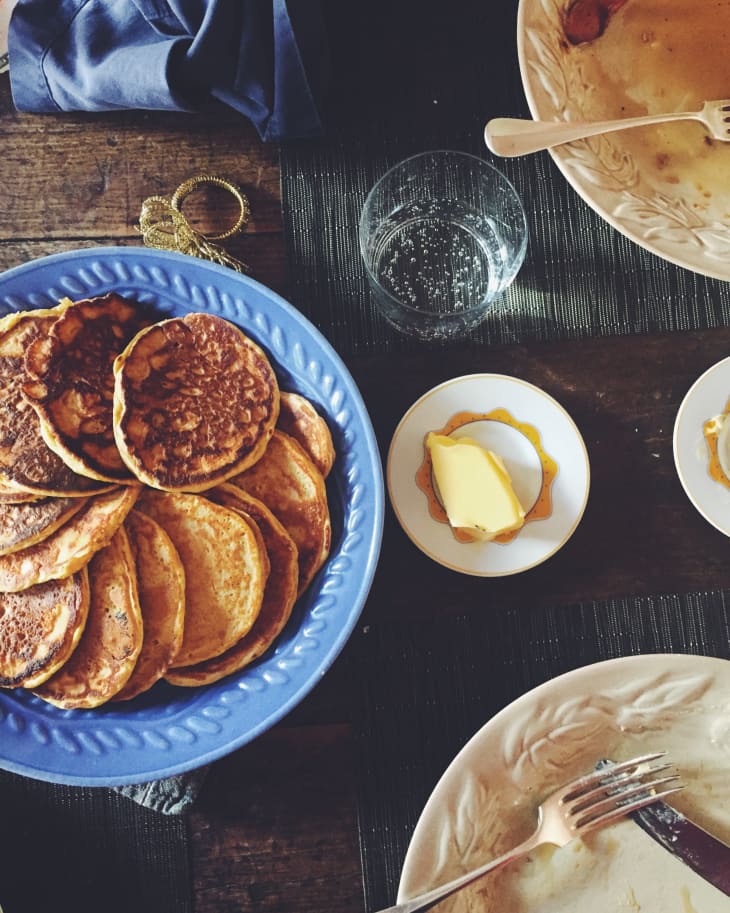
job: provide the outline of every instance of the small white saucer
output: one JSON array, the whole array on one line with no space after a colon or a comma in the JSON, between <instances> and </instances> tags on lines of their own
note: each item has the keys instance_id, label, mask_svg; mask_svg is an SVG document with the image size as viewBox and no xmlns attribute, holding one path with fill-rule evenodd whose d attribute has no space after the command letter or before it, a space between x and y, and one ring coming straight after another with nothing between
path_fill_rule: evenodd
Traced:
<instances>
[{"instance_id":1,"label":"small white saucer","mask_svg":"<svg viewBox=\"0 0 730 913\"><path fill-rule=\"evenodd\" d=\"M673 443L675 465L682 485L691 502L703 517L725 535L730 536L730 490L709 475L709 452L704 436L704 423L722 413L730 397L730 356L712 366L695 381L682 401L675 420Z\"/></svg>"},{"instance_id":2,"label":"small white saucer","mask_svg":"<svg viewBox=\"0 0 730 913\"><path fill-rule=\"evenodd\" d=\"M391 502L403 529L416 546L435 561L457 572L486 577L516 574L542 563L560 549L571 536L583 515L589 493L590 471L585 444L573 420L553 398L535 386L517 378L494 374L476 374L452 379L428 391L407 411L395 430L387 459L387 481ZM448 524L431 517L427 495L417 486L416 475L424 460L424 440L427 432L441 429L459 412L486 413L503 408L519 423L529 424L539 433L543 451L557 463L558 471L552 486L552 512L546 518L526 523L511 542L458 542ZM539 453L525 435L511 426L495 420L482 420L462 426L460 430L496 452L503 458L521 502L527 511L542 487L542 471Z\"/></svg>"}]
</instances>

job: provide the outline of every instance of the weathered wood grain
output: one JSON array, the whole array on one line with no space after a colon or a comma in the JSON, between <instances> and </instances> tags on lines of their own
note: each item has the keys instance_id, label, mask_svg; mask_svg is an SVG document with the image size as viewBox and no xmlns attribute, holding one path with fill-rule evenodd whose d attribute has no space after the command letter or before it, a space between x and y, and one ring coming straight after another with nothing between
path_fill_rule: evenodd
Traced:
<instances>
[{"instance_id":1,"label":"weathered wood grain","mask_svg":"<svg viewBox=\"0 0 730 913\"><path fill-rule=\"evenodd\" d=\"M190 819L196 913L323 913L352 913L363 908L350 730L347 726L314 727L279 727L217 764L206 783Z\"/></svg>"},{"instance_id":2,"label":"weathered wood grain","mask_svg":"<svg viewBox=\"0 0 730 913\"><path fill-rule=\"evenodd\" d=\"M252 216L244 232L224 242L227 251L250 266L254 277L281 294L286 294L286 266L281 223L278 148L259 142L254 128L244 119L226 108L200 115L128 111L97 114L26 115L13 110L7 75L0 78L0 271L49 254L97 246L143 244L138 225L143 200L155 194L168 198L183 181L197 174L220 174L237 184L249 198ZM185 214L195 229L213 234L230 227L237 214L237 204L226 192L201 188L182 204Z\"/></svg>"},{"instance_id":3,"label":"weathered wood grain","mask_svg":"<svg viewBox=\"0 0 730 913\"><path fill-rule=\"evenodd\" d=\"M197 115L151 112L106 112L99 114L26 115L13 111L7 77L0 77L0 131L3 149L0 242L11 240L44 241L53 240L74 241L137 237L134 228L144 198L153 195L170 196L181 182L197 174L214 173L236 182L249 195L252 208L251 233L278 232L281 228L278 147L259 142L254 129L244 118L225 108Z\"/></svg>"}]
</instances>

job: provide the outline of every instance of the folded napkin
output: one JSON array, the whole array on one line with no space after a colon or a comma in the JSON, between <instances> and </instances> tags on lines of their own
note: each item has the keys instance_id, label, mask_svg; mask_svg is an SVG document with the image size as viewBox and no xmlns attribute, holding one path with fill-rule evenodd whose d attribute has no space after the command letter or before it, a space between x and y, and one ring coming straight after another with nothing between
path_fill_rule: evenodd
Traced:
<instances>
[{"instance_id":1,"label":"folded napkin","mask_svg":"<svg viewBox=\"0 0 730 913\"><path fill-rule=\"evenodd\" d=\"M179 815L188 811L196 799L209 771L209 765L196 770L167 778L140 784L116 787L114 791L144 807L166 815Z\"/></svg>"},{"instance_id":2,"label":"folded napkin","mask_svg":"<svg viewBox=\"0 0 730 913\"><path fill-rule=\"evenodd\" d=\"M105 4L96 0L19 0L11 19L9 33L10 79L14 102L19 110L32 112L89 111L132 109L199 111L216 98L248 117L265 140L310 136L321 130L318 102L327 78L324 30L317 0L237 0L114 0Z\"/></svg>"}]
</instances>

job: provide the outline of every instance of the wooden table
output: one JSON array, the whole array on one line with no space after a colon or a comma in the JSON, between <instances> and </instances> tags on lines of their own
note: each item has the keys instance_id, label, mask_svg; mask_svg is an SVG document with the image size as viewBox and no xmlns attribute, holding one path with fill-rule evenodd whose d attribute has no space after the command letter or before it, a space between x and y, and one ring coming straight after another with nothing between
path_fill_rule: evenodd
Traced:
<instances>
[{"instance_id":1,"label":"wooden table","mask_svg":"<svg viewBox=\"0 0 730 913\"><path fill-rule=\"evenodd\" d=\"M592 490L584 519L567 546L542 566L520 576L485 581L458 576L429 561L409 542L388 510L381 562L361 620L414 619L500 606L546 606L619 596L702 590L730 586L727 540L696 513L682 490L672 463L672 430L678 404L696 377L730 350L730 329L647 337L631 336L472 350L457 346L445 352L406 357L380 356L347 360L373 418L383 457L398 419L409 405L430 386L455 375L484 370L516 374L542 387L565 405L584 435L592 465ZM289 292L281 220L277 148L260 143L252 127L226 108L200 116L131 112L86 116L26 116L13 111L7 77L0 77L0 270L52 253L97 245L140 245L136 224L143 199L152 194L168 195L191 174L216 173L237 181L250 197L253 214L247 234L228 249L251 264L255 277L287 298ZM189 819L196 912L347 913L364 909L358 839L347 647L326 677L289 717L249 746L216 764ZM203 217L191 202L191 218L204 229Z\"/></svg>"}]
</instances>

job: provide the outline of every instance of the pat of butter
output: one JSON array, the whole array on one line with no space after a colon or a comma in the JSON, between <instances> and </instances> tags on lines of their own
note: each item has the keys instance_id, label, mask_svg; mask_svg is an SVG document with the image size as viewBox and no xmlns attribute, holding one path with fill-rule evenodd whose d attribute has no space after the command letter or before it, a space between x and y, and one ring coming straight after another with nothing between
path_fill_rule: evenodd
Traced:
<instances>
[{"instance_id":1,"label":"pat of butter","mask_svg":"<svg viewBox=\"0 0 730 913\"><path fill-rule=\"evenodd\" d=\"M513 490L511 479L500 457L469 437L453 438L431 432L427 436L426 445L430 453L436 486L451 526L465 531L486 542L501 534L519 529L524 525L525 512Z\"/></svg>"}]
</instances>

